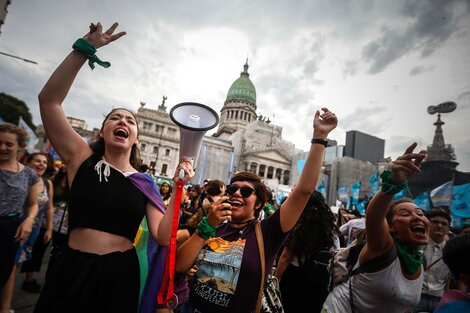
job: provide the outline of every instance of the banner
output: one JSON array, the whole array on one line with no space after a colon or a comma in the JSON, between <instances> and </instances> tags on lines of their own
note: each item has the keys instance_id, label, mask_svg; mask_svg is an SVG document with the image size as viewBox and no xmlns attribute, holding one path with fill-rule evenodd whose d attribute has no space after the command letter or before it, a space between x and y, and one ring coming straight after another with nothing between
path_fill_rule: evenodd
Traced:
<instances>
[{"instance_id":1,"label":"banner","mask_svg":"<svg viewBox=\"0 0 470 313\"><path fill-rule=\"evenodd\" d=\"M351 186L352 200L352 205L357 205L359 201L359 197L361 189L361 181L357 181Z\"/></svg>"},{"instance_id":2,"label":"banner","mask_svg":"<svg viewBox=\"0 0 470 313\"><path fill-rule=\"evenodd\" d=\"M324 181L321 181L316 190L322 194L325 199L326 199L326 189Z\"/></svg>"},{"instance_id":3,"label":"banner","mask_svg":"<svg viewBox=\"0 0 470 313\"><path fill-rule=\"evenodd\" d=\"M18 126L24 130L27 134L26 142L26 146L25 149L30 153L31 153L35 150L34 148L38 141L38 139L36 135L32 129L28 126L21 116L19 118Z\"/></svg>"},{"instance_id":4,"label":"banner","mask_svg":"<svg viewBox=\"0 0 470 313\"><path fill-rule=\"evenodd\" d=\"M365 216L366 207L365 209L366 200L362 200L362 201L358 203L356 207L359 212L360 212L361 216Z\"/></svg>"},{"instance_id":5,"label":"banner","mask_svg":"<svg viewBox=\"0 0 470 313\"><path fill-rule=\"evenodd\" d=\"M423 192L414 199L413 200L414 203L420 208L425 210L429 210L431 207L431 205L429 197L429 192Z\"/></svg>"},{"instance_id":6,"label":"banner","mask_svg":"<svg viewBox=\"0 0 470 313\"><path fill-rule=\"evenodd\" d=\"M379 173L377 172L372 175L371 175L369 179L370 183L370 188L371 190L369 195L372 197L373 196L379 191Z\"/></svg>"},{"instance_id":7,"label":"banner","mask_svg":"<svg viewBox=\"0 0 470 313\"><path fill-rule=\"evenodd\" d=\"M346 187L340 187L337 192L338 194L338 199L342 201L347 201L349 199L348 188L349 190L348 186L344 186Z\"/></svg>"},{"instance_id":8,"label":"banner","mask_svg":"<svg viewBox=\"0 0 470 313\"><path fill-rule=\"evenodd\" d=\"M453 196L451 210L452 215L459 217L470 218L470 183L466 183L468 184L458 185L453 187Z\"/></svg>"},{"instance_id":9,"label":"banner","mask_svg":"<svg viewBox=\"0 0 470 313\"><path fill-rule=\"evenodd\" d=\"M453 188L453 182L452 180L440 186L432 190L431 189L430 195L433 206L446 206L451 207Z\"/></svg>"}]
</instances>

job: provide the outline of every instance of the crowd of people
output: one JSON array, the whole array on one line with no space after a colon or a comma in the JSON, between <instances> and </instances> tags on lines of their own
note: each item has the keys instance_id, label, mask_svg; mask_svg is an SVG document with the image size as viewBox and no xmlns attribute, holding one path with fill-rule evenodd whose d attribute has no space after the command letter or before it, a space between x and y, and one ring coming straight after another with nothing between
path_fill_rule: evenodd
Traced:
<instances>
[{"instance_id":1,"label":"crowd of people","mask_svg":"<svg viewBox=\"0 0 470 313\"><path fill-rule=\"evenodd\" d=\"M298 182L288 196L279 203L257 174L250 172L236 172L227 184L216 178L206 180L203 185L190 183L195 174L191 160L180 159L172 179L155 182L141 167L139 155L139 124L133 112L124 108L113 109L105 118L99 132L88 144L70 126L61 106L84 62L104 64L93 52L122 37L126 32L115 33L117 23L104 32L101 24L92 24L88 33L74 44L74 49L56 69L39 94L39 105L43 124L48 137L65 164L54 171L48 154L36 153L28 155L24 165L17 159L25 145L26 133L8 122L0 125L0 313L10 313L15 276L19 269L25 276L21 287L28 292L40 293L34 312L145 312L141 302L141 285L146 287L134 242L144 220L150 237L161 253L169 245L175 209L175 183L182 179L185 183L179 213L174 279L176 303L157 303L156 293L150 312L262 312L262 291L271 274L279 280L281 300L284 312L365 312L464 312L470 308L470 255L470 226L461 230L462 234L450 231L451 217L446 209L438 208L424 212L408 198L393 201L395 194L407 188L407 179L419 173L427 151L415 152L417 144L413 144L381 175L382 187L367 204L366 215L341 224L341 212L334 214L321 193L316 190L328 135L338 124L337 116L326 107L316 112L312 121L312 143ZM335 256L349 250L349 270L343 282L331 285ZM36 281L33 273L40 271L43 257L52 241L45 283ZM163 266L148 271L163 277Z\"/></svg>"}]
</instances>

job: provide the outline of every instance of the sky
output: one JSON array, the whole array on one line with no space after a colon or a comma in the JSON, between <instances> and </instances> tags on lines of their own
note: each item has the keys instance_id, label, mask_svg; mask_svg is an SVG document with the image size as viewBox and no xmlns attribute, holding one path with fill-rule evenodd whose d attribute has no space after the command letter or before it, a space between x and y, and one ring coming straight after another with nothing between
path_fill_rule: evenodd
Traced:
<instances>
[{"instance_id":1,"label":"sky","mask_svg":"<svg viewBox=\"0 0 470 313\"><path fill-rule=\"evenodd\" d=\"M91 22L100 22L107 29L114 21L119 23L118 31L126 31L127 35L97 51L97 56L113 65L108 69L83 67L63 105L67 115L86 120L89 128L99 127L103 118L112 108L121 107L137 110L143 101L148 108L156 109L166 95L168 110L175 104L188 101L204 103L220 113L231 84L238 78L248 57L250 78L257 89L257 113L268 117L283 128L283 138L295 144L298 149L308 150L312 134L312 119L315 111L327 107L338 115L339 125L328 137L344 145L347 131L357 130L385 140L385 157L397 158L415 140L418 144L418 150L425 149L433 140L437 115L429 115L426 108L448 101L457 103L456 111L441 115L445 142L454 146L459 171L470 172L470 2L466 0L388 0L363 0L321 1L317 0L185 1L142 0L138 1L107 0L91 1L13 0L9 6L5 24L1 26L0 51L35 61L37 65L0 55L0 90L25 102L29 107L36 125L41 124L37 96L50 75L70 51L74 41L86 33Z\"/></svg>"}]
</instances>

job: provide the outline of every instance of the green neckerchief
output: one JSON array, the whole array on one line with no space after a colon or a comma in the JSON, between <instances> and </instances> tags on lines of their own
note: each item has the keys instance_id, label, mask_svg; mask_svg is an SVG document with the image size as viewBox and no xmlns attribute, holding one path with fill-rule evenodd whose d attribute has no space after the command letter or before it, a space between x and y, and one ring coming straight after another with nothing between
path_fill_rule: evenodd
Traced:
<instances>
[{"instance_id":1,"label":"green neckerchief","mask_svg":"<svg viewBox=\"0 0 470 313\"><path fill-rule=\"evenodd\" d=\"M404 264L405 272L408 274L415 274L423 263L423 258L424 246L410 247L405 245L397 239L395 239L395 243L399 255Z\"/></svg>"}]
</instances>

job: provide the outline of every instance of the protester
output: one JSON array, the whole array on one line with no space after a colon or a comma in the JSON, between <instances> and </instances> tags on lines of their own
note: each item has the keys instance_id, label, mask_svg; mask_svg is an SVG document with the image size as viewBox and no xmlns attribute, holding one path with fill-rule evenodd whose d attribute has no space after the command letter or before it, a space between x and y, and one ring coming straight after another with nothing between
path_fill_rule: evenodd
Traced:
<instances>
[{"instance_id":1,"label":"protester","mask_svg":"<svg viewBox=\"0 0 470 313\"><path fill-rule=\"evenodd\" d=\"M222 196L225 194L225 183L220 180L214 179L210 181L209 181L204 185L204 189L206 193L204 200L202 202L202 206L204 210L205 213L207 214L209 207Z\"/></svg>"},{"instance_id":2,"label":"protester","mask_svg":"<svg viewBox=\"0 0 470 313\"><path fill-rule=\"evenodd\" d=\"M420 172L420 166L427 153L423 150L418 153L412 153L417 144L415 143L406 149L405 153L392 163L391 171L384 171L381 176L382 180L381 190L375 195L369 204L366 213L366 234L367 242L361 251L355 268L373 264L378 265L379 269L371 272L360 272L351 276L347 282L336 286L328 296L322 309L328 313L361 312L386 312L395 313L408 311L419 302L423 277L423 259L422 246L427 244L429 223L421 210L413 203L412 199L406 198L393 202L393 195L407 188L406 179Z\"/></svg>"},{"instance_id":3,"label":"protester","mask_svg":"<svg viewBox=\"0 0 470 313\"><path fill-rule=\"evenodd\" d=\"M339 228L339 230L341 234L345 239L346 245L350 245L357 237L358 232L365 228L366 220L365 222L365 217L357 216L357 217L350 220L344 224Z\"/></svg>"},{"instance_id":4,"label":"protester","mask_svg":"<svg viewBox=\"0 0 470 313\"><path fill-rule=\"evenodd\" d=\"M424 253L425 264L424 279L420 301L418 305L414 308L413 312L434 312L434 311L442 296L449 282L449 270L442 259L443 255L443 250L445 246L451 220L451 216L445 211L441 209L435 209L424 212L430 223L429 232L429 241L425 248Z\"/></svg>"},{"instance_id":5,"label":"protester","mask_svg":"<svg viewBox=\"0 0 470 313\"><path fill-rule=\"evenodd\" d=\"M177 272L185 272L195 264L199 267L191 283L188 301L183 304L180 312L252 312L259 304L259 288L269 272L287 234L295 225L318 181L327 136L337 125L336 116L327 109L323 108L324 113L316 112L313 123L313 138L311 148L297 186L277 212L260 222L264 244L265 264L265 276L261 278L260 254L256 234L257 218L265 203L267 189L258 176L251 172L240 172L235 174L226 188L227 196L220 197L210 208L207 217L203 217L195 234L190 237L177 251L176 268ZM223 201L229 200L230 204Z\"/></svg>"},{"instance_id":6,"label":"protester","mask_svg":"<svg viewBox=\"0 0 470 313\"><path fill-rule=\"evenodd\" d=\"M9 312L11 305L15 274L16 270L15 261L17 252L20 245L26 242L32 231L38 212L38 193L40 189L40 182L35 172L30 168L25 166L18 161L18 156L21 150L25 147L27 134L21 128L9 123L0 124L0 241L0 312Z\"/></svg>"},{"instance_id":7,"label":"protester","mask_svg":"<svg viewBox=\"0 0 470 313\"><path fill-rule=\"evenodd\" d=\"M113 109L105 118L95 139L88 145L71 127L61 106L79 70L88 59L90 67L96 62L101 65L110 65L96 58L95 50L120 38L125 32L114 33L118 24L113 24L106 32L102 32L102 24L91 24L87 34L75 42L72 51L54 72L39 94L40 111L45 131L53 146L67 166L67 173L70 190L68 228L69 232L68 245L49 270L47 280L35 309L35 313L46 312L137 312L140 288L140 275L139 262L133 242L145 214L151 236L161 245L168 245L171 233L173 209L171 202L164 214L164 205L155 182L146 174L138 172L140 162L138 146L138 124L133 113L126 109ZM185 183L193 176L191 161L181 160L176 171L183 169Z\"/></svg>"},{"instance_id":8,"label":"protester","mask_svg":"<svg viewBox=\"0 0 470 313\"><path fill-rule=\"evenodd\" d=\"M39 182L40 186L40 191L38 197L39 212L37 217L38 223L34 225L33 230L27 241L21 246L17 254L17 263L23 262L21 268L21 272L26 274L22 285L22 289L29 292L40 293L41 286L34 278L34 272L39 272L41 265L44 253L52 237L53 213L53 207L52 203L53 195L53 186L51 181L44 177L47 169L49 161L46 153L34 153L27 156L27 166L31 167L41 179Z\"/></svg>"},{"instance_id":9,"label":"protester","mask_svg":"<svg viewBox=\"0 0 470 313\"><path fill-rule=\"evenodd\" d=\"M167 208L170 202L172 193L172 187L168 181L163 181L160 185L159 190L166 208Z\"/></svg>"},{"instance_id":10,"label":"protester","mask_svg":"<svg viewBox=\"0 0 470 313\"><path fill-rule=\"evenodd\" d=\"M458 290L449 290L445 291L435 311L434 312L439 313L462 312L470 312L470 295L468 291L470 288L470 269L469 265L470 263L470 234L466 233L466 234L459 235L448 240L443 250L443 260L450 270L455 279L463 283L467 289L466 291Z\"/></svg>"},{"instance_id":11,"label":"protester","mask_svg":"<svg viewBox=\"0 0 470 313\"><path fill-rule=\"evenodd\" d=\"M285 313L304 311L306 306L305 299L308 299L308 312L320 312L323 304L328 294L329 273L327 268L328 262L332 255L331 250L335 248L335 243L339 233L334 216L321 193L315 190L310 197L297 223L286 240L283 251L277 264L275 275L280 281L280 287L282 298L282 302Z\"/></svg>"}]
</instances>

